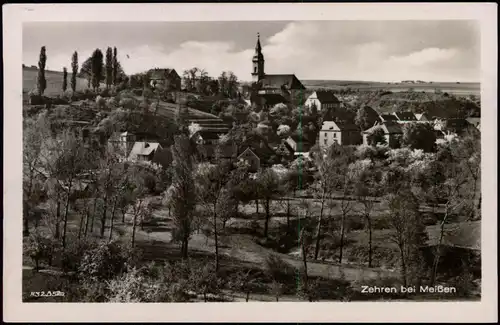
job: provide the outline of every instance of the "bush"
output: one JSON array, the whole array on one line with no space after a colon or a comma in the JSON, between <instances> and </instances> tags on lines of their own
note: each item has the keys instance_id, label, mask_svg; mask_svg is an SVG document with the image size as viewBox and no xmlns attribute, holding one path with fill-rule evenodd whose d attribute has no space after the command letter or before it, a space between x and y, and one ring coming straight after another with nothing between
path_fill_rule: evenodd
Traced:
<instances>
[{"instance_id":1,"label":"bush","mask_svg":"<svg viewBox=\"0 0 500 325\"><path fill-rule=\"evenodd\" d=\"M373 218L372 222L372 226L374 230L390 229L392 226L389 219L387 217L383 216L377 218Z\"/></svg>"},{"instance_id":2,"label":"bush","mask_svg":"<svg viewBox=\"0 0 500 325\"><path fill-rule=\"evenodd\" d=\"M104 88L101 92L100 90L99 96L104 97L110 97L111 95L110 89L106 88Z\"/></svg>"},{"instance_id":3,"label":"bush","mask_svg":"<svg viewBox=\"0 0 500 325\"><path fill-rule=\"evenodd\" d=\"M363 218L360 216L351 216L347 221L347 228L351 230L360 230L364 229L365 224Z\"/></svg>"},{"instance_id":4,"label":"bush","mask_svg":"<svg viewBox=\"0 0 500 325\"><path fill-rule=\"evenodd\" d=\"M129 253L125 247L121 246L115 242L108 243L103 243L92 249L85 252L82 258L78 269L81 275L85 278L103 280L110 279L120 274L126 270Z\"/></svg>"},{"instance_id":5,"label":"bush","mask_svg":"<svg viewBox=\"0 0 500 325\"><path fill-rule=\"evenodd\" d=\"M46 256L48 252L47 241L42 235L36 232L30 234L26 243L24 246L24 250L25 254L29 256L32 260L35 265L35 270L39 270L41 260Z\"/></svg>"},{"instance_id":6,"label":"bush","mask_svg":"<svg viewBox=\"0 0 500 325\"><path fill-rule=\"evenodd\" d=\"M107 295L109 302L166 302L170 301L170 292L168 284L160 281L156 281L146 276L139 270L133 268L122 275L110 281L107 288L109 291Z\"/></svg>"},{"instance_id":7,"label":"bush","mask_svg":"<svg viewBox=\"0 0 500 325\"><path fill-rule=\"evenodd\" d=\"M124 98L119 101L119 106L124 108L127 109L132 110L136 109L137 106L134 100L130 98Z\"/></svg>"},{"instance_id":8,"label":"bush","mask_svg":"<svg viewBox=\"0 0 500 325\"><path fill-rule=\"evenodd\" d=\"M105 98L104 98L100 95L98 95L95 101L97 109L106 109L106 102Z\"/></svg>"},{"instance_id":9,"label":"bush","mask_svg":"<svg viewBox=\"0 0 500 325\"><path fill-rule=\"evenodd\" d=\"M66 248L62 252L60 259L61 267L65 272L74 271L78 271L84 254L91 250L95 247L95 243L90 241L73 239L68 238Z\"/></svg>"},{"instance_id":10,"label":"bush","mask_svg":"<svg viewBox=\"0 0 500 325\"><path fill-rule=\"evenodd\" d=\"M265 265L267 273L273 281L284 284L285 286L284 291L287 291L292 288L295 284L295 277L297 270L291 265L278 256L274 254L269 254L265 261Z\"/></svg>"},{"instance_id":11,"label":"bush","mask_svg":"<svg viewBox=\"0 0 500 325\"><path fill-rule=\"evenodd\" d=\"M139 89L135 88L137 89L132 89L132 91L131 91L134 95L138 96L142 96L143 94L143 89Z\"/></svg>"}]
</instances>

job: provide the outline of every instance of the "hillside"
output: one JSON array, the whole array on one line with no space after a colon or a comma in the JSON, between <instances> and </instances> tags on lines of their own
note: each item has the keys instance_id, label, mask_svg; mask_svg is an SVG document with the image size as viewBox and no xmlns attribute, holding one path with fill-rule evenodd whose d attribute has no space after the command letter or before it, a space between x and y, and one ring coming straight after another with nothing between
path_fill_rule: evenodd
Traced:
<instances>
[{"instance_id":1,"label":"hillside","mask_svg":"<svg viewBox=\"0 0 500 325\"><path fill-rule=\"evenodd\" d=\"M479 102L475 102L462 98L457 98L444 93L434 93L407 91L405 92L399 92L369 93L362 95L358 99L359 102L374 108L380 113L387 113L409 111L416 113L425 113L430 117L450 118L455 117L471 116L480 117L480 106Z\"/></svg>"},{"instance_id":2,"label":"hillside","mask_svg":"<svg viewBox=\"0 0 500 325\"><path fill-rule=\"evenodd\" d=\"M386 90L394 92L404 92L412 89L419 92L430 92L432 93L438 90L452 94L464 96L473 94L474 95L480 95L480 83L461 83L445 82L411 83L396 83L382 82L360 81L325 80L301 80L304 85L309 88L325 88L335 90L347 89L348 88L366 91Z\"/></svg>"},{"instance_id":3,"label":"hillside","mask_svg":"<svg viewBox=\"0 0 500 325\"><path fill-rule=\"evenodd\" d=\"M50 97L52 96L61 95L62 93L63 73L54 71L46 71L45 73L47 81L47 87L45 91L45 95ZM32 90L36 88L37 77L38 73L38 69L30 67L23 67L23 94L25 94ZM76 91L82 90L87 88L87 80L81 78L77 78ZM70 88L70 83L71 73L72 72L68 71L68 88Z\"/></svg>"}]
</instances>

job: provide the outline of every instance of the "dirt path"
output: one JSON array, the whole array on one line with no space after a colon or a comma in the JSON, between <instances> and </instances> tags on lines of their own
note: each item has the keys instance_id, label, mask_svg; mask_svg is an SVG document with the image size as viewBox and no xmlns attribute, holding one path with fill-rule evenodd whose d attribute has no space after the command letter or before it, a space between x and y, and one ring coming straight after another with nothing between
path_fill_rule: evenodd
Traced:
<instances>
[{"instance_id":1,"label":"dirt path","mask_svg":"<svg viewBox=\"0 0 500 325\"><path fill-rule=\"evenodd\" d=\"M254 264L260 268L264 268L265 259L271 254L277 255L293 266L300 269L303 265L302 260L285 254L276 253L270 249L258 245L250 235L236 234L238 235L221 236L219 245L219 250L220 254L245 262L249 262ZM171 243L171 223L165 210L160 209L153 212L154 226L152 227L145 226L143 231L138 227L136 234L136 238L137 242L142 242L141 246L146 250L144 254L156 259L161 259L162 253L167 260L168 253L178 249L178 245ZM332 279L338 279L342 278L348 281L355 282L361 282L369 280L374 280L382 278L396 278L400 275L393 271L374 268L369 268L358 266L342 266L327 262L317 262L307 261L309 275L315 277L319 276ZM192 236L189 242L189 247L190 251L195 251L209 255L213 255L215 251L215 245L214 240L200 233L195 232ZM128 226L123 228L126 233L131 234L131 227Z\"/></svg>"}]
</instances>

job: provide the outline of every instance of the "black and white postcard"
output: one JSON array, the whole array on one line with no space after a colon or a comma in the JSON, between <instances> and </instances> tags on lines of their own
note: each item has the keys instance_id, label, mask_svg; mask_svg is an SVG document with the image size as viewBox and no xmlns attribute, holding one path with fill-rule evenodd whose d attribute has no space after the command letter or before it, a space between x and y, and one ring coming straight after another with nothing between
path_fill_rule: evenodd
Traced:
<instances>
[{"instance_id":1,"label":"black and white postcard","mask_svg":"<svg viewBox=\"0 0 500 325\"><path fill-rule=\"evenodd\" d=\"M4 5L4 309L7 321L267 321L494 321L496 316L496 210L497 22L495 4L304 4L144 4Z\"/></svg>"}]
</instances>

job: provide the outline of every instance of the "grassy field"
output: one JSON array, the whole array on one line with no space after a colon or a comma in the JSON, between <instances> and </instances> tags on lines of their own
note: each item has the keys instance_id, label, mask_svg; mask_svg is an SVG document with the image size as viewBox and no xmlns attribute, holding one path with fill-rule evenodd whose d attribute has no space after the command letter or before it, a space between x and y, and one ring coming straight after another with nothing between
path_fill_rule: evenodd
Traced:
<instances>
[{"instance_id":1,"label":"grassy field","mask_svg":"<svg viewBox=\"0 0 500 325\"><path fill-rule=\"evenodd\" d=\"M44 94L50 97L60 95L62 95L63 72L46 71L47 87ZM32 90L36 88L38 71L36 68L23 67L23 94L27 93ZM87 80L82 78L77 78L76 90L79 91L83 90L87 88ZM70 89L71 72L68 70L68 89Z\"/></svg>"},{"instance_id":2,"label":"grassy field","mask_svg":"<svg viewBox=\"0 0 500 325\"><path fill-rule=\"evenodd\" d=\"M354 81L319 80L302 80L302 83L309 88L344 89L349 88L362 90L366 91L387 90L394 92L408 91L409 89L413 89L415 91L434 92L437 90L457 95L480 95L480 83L461 83L443 82L411 84L405 83L390 83L376 82Z\"/></svg>"}]
</instances>

